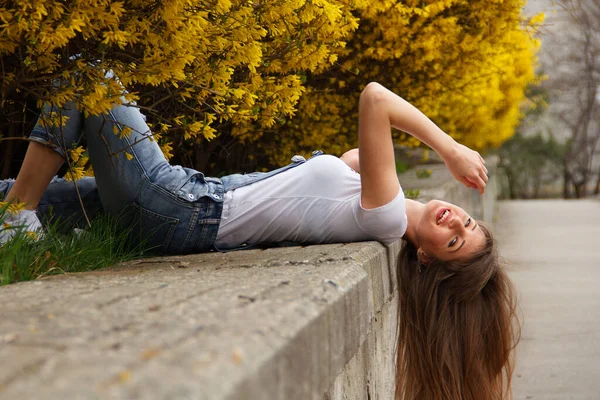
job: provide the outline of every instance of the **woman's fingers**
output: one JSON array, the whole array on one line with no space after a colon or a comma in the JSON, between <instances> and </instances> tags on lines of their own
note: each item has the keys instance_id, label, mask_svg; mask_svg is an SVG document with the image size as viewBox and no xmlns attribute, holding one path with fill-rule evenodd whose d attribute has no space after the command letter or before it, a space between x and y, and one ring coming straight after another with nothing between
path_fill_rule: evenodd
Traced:
<instances>
[{"instance_id":1,"label":"woman's fingers","mask_svg":"<svg viewBox=\"0 0 600 400\"><path fill-rule=\"evenodd\" d=\"M489 179L487 175L487 171L481 170L479 174L479 177L486 183L487 183Z\"/></svg>"},{"instance_id":2,"label":"woman's fingers","mask_svg":"<svg viewBox=\"0 0 600 400\"><path fill-rule=\"evenodd\" d=\"M487 175L488 171L485 165L486 162L484 158L477 152L477 156L478 155L481 162L482 163L481 166Z\"/></svg>"},{"instance_id":3,"label":"woman's fingers","mask_svg":"<svg viewBox=\"0 0 600 400\"><path fill-rule=\"evenodd\" d=\"M480 194L483 194L485 190L486 186L486 182L479 176L476 176L474 179L474 183L476 184Z\"/></svg>"},{"instance_id":4,"label":"woman's fingers","mask_svg":"<svg viewBox=\"0 0 600 400\"><path fill-rule=\"evenodd\" d=\"M478 190L480 194L483 194L485 190L486 186L486 182L479 176L472 176L474 177L465 178L466 183L464 184L468 187L470 187Z\"/></svg>"},{"instance_id":5,"label":"woman's fingers","mask_svg":"<svg viewBox=\"0 0 600 400\"><path fill-rule=\"evenodd\" d=\"M461 182L467 187L469 188L478 189L477 185L472 181L468 178L465 177Z\"/></svg>"}]
</instances>

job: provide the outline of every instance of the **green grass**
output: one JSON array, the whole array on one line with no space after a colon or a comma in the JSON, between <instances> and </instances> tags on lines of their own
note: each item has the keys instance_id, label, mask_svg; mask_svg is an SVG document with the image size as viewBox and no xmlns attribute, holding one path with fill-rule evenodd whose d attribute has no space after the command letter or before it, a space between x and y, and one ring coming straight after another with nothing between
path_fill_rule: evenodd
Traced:
<instances>
[{"instance_id":1,"label":"green grass","mask_svg":"<svg viewBox=\"0 0 600 400\"><path fill-rule=\"evenodd\" d=\"M415 170L415 173L418 179L425 179L431 177L432 173L432 171L431 169L427 169L421 168Z\"/></svg>"},{"instance_id":2,"label":"green grass","mask_svg":"<svg viewBox=\"0 0 600 400\"><path fill-rule=\"evenodd\" d=\"M74 230L67 233L60 230L61 225L59 221L46 228L43 238L37 242L33 240L21 230L10 240L0 247L0 286L18 282L32 280L43 276L64 273L90 271L109 266L120 262L143 257L142 246L133 247L128 238L128 232L120 228L113 217L103 216L91 221L91 226L77 234ZM3 229L4 209L0 209L0 230Z\"/></svg>"},{"instance_id":3,"label":"green grass","mask_svg":"<svg viewBox=\"0 0 600 400\"><path fill-rule=\"evenodd\" d=\"M400 160L396 160L395 165L396 163L396 170L397 174L401 174L409 170L410 167L408 163L405 162Z\"/></svg>"},{"instance_id":4,"label":"green grass","mask_svg":"<svg viewBox=\"0 0 600 400\"><path fill-rule=\"evenodd\" d=\"M420 190L418 189L406 189L408 190L404 190L404 194L405 198L410 199L417 199L420 195Z\"/></svg>"}]
</instances>

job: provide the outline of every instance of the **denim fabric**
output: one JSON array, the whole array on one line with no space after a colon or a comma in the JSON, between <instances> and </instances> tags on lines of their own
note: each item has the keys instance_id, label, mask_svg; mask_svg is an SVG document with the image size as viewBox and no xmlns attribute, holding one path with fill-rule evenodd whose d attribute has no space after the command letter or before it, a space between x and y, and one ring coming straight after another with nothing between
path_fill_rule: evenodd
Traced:
<instances>
[{"instance_id":1,"label":"denim fabric","mask_svg":"<svg viewBox=\"0 0 600 400\"><path fill-rule=\"evenodd\" d=\"M38 216L43 223L47 223L53 220L60 219L62 225L83 228L85 225L85 218L82 210L81 203L83 203L88 218L93 219L102 212L102 208L98 194L95 178L85 177L76 182L77 190L73 182L69 182L61 178L54 178L51 182L44 193L36 210ZM10 179L0 181L0 199L5 197L14 184L14 180Z\"/></svg>"},{"instance_id":2,"label":"denim fabric","mask_svg":"<svg viewBox=\"0 0 600 400\"><path fill-rule=\"evenodd\" d=\"M223 184L217 179L206 178L198 171L169 164L162 154L138 108L132 105L115 106L108 114L85 117L70 103L60 113L69 117L64 127L56 127L48 123L52 109L45 108L31 135L32 140L49 144L62 155L85 134L90 160L94 168L98 199L105 211L118 216L123 227L131 230L131 235L135 242L162 254L175 254L206 251L212 249L217 232L222 208ZM62 199L74 196L74 186L65 185L58 197ZM132 129L129 135L121 135L125 127ZM51 192L55 187L56 183L49 186Z\"/></svg>"},{"instance_id":3,"label":"denim fabric","mask_svg":"<svg viewBox=\"0 0 600 400\"><path fill-rule=\"evenodd\" d=\"M64 158L66 157L66 150L70 149L72 145L79 145L83 137L81 133L83 126L83 116L71 102L62 108L58 108L49 106L44 107L32 132L29 139L46 145L50 147ZM66 119L65 125L56 127L52 125L53 120L59 120Z\"/></svg>"},{"instance_id":4,"label":"denim fabric","mask_svg":"<svg viewBox=\"0 0 600 400\"><path fill-rule=\"evenodd\" d=\"M99 203L105 211L118 216L123 227L131 230L132 239L161 254L181 254L208 251L213 249L219 226L224 192L262 180L303 163L305 158L296 156L288 166L267 173L235 174L219 178L205 177L201 172L188 168L170 165L153 139L144 117L136 106L130 104L117 106L105 115L84 117L72 103L57 111L46 106L31 135L31 140L49 145L59 154L64 157L68 149L81 142L85 134L90 160L94 168L95 178L87 178L77 183L86 206L97 211ZM81 215L75 184L55 179L49 186L39 207L43 219L52 209L60 217ZM49 123L52 112L69 117L64 127L56 127ZM12 182L0 181L0 191L8 192ZM129 136L121 134L126 126L132 130ZM314 156L323 153L315 151Z\"/></svg>"}]
</instances>

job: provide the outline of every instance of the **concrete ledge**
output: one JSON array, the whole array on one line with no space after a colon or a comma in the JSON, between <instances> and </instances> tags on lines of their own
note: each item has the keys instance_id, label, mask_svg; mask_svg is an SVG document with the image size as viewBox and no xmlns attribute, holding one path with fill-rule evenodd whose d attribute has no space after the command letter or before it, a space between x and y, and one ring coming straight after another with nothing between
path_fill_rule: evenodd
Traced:
<instances>
[{"instance_id":1,"label":"concrete ledge","mask_svg":"<svg viewBox=\"0 0 600 400\"><path fill-rule=\"evenodd\" d=\"M376 243L349 244L206 254L137 261L99 272L61 276L8 286L0 289L0 357L3 361L0 371L0 397L8 399L108 398L197 399L296 399L321 398L367 338L372 319L395 289L389 259L396 252Z\"/></svg>"},{"instance_id":2,"label":"concrete ledge","mask_svg":"<svg viewBox=\"0 0 600 400\"><path fill-rule=\"evenodd\" d=\"M92 273L65 275L0 288L0 399L260 399L393 399L397 309L396 261L400 243L387 247L375 242L360 243L268 249L139 260ZM402 177L403 187L419 189L424 198L437 196L463 205L478 218L493 220L494 192L483 199L452 182L441 168L433 167L433 177L422 180Z\"/></svg>"}]
</instances>

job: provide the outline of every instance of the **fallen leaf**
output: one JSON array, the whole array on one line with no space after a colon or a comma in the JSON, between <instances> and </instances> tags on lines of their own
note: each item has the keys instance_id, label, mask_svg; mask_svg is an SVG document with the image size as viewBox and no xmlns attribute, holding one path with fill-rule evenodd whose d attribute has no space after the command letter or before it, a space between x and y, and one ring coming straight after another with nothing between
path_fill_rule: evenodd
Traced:
<instances>
[{"instance_id":1,"label":"fallen leaf","mask_svg":"<svg viewBox=\"0 0 600 400\"><path fill-rule=\"evenodd\" d=\"M142 359L146 361L151 359L159 355L161 351L160 349L153 348L149 348L144 351L141 357Z\"/></svg>"},{"instance_id":2,"label":"fallen leaf","mask_svg":"<svg viewBox=\"0 0 600 400\"><path fill-rule=\"evenodd\" d=\"M243 361L243 354L241 349L234 349L232 356L232 361L237 365L241 364Z\"/></svg>"},{"instance_id":3,"label":"fallen leaf","mask_svg":"<svg viewBox=\"0 0 600 400\"><path fill-rule=\"evenodd\" d=\"M131 378L131 372L128 370L124 370L119 373L118 380L122 383L128 382Z\"/></svg>"}]
</instances>

